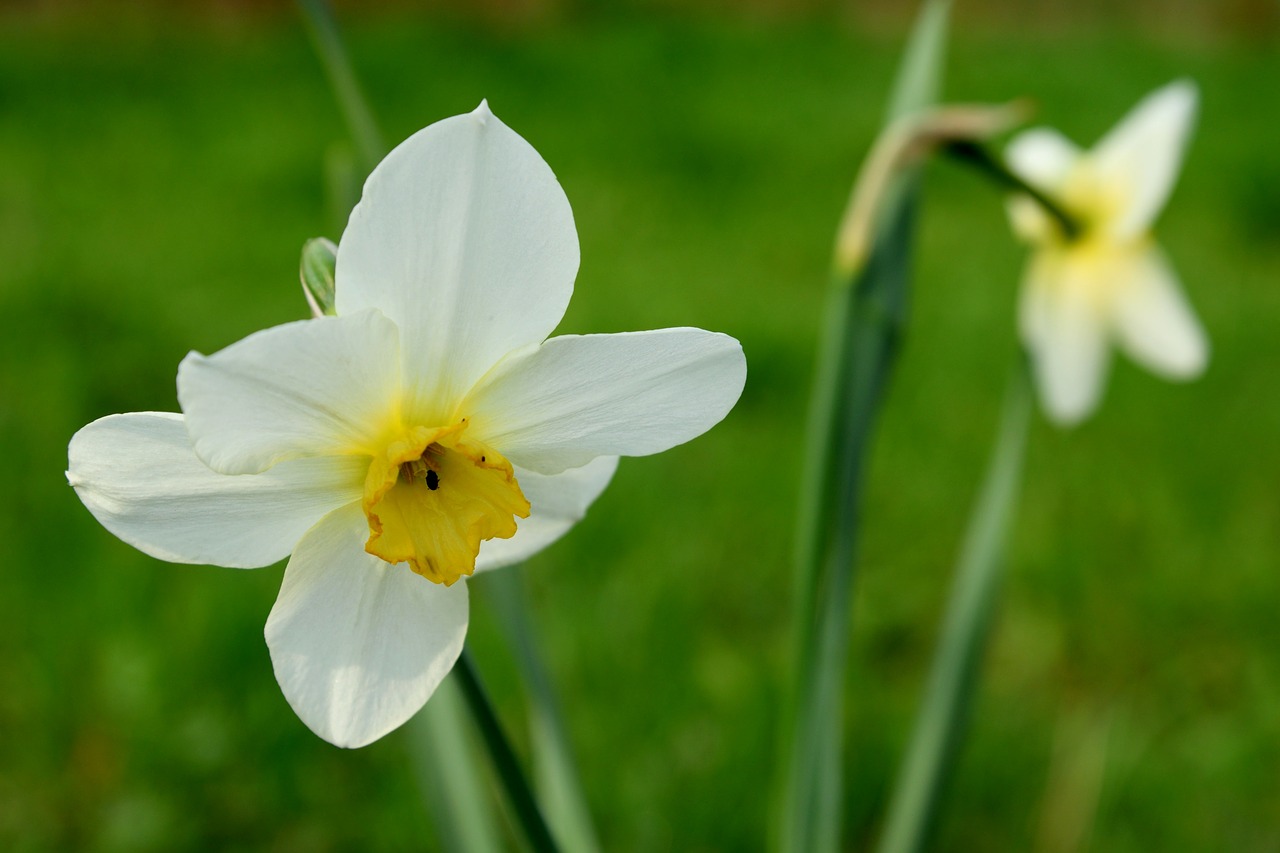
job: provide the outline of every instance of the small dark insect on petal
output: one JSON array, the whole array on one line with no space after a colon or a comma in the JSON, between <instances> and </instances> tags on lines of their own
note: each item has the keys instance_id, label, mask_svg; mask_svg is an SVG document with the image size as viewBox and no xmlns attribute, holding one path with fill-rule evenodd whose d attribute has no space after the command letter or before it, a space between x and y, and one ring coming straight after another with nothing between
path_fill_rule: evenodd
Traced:
<instances>
[{"instance_id":1,"label":"small dark insect on petal","mask_svg":"<svg viewBox=\"0 0 1280 853\"><path fill-rule=\"evenodd\" d=\"M426 474L426 483L429 489L433 491L439 489L439 477L436 471L429 469Z\"/></svg>"}]
</instances>

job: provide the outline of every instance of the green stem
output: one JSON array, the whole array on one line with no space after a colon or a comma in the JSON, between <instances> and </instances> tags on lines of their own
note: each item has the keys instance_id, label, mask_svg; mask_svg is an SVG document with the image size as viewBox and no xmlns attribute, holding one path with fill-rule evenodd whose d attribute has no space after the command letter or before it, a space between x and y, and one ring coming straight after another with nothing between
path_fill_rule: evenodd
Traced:
<instances>
[{"instance_id":1,"label":"green stem","mask_svg":"<svg viewBox=\"0 0 1280 853\"><path fill-rule=\"evenodd\" d=\"M1018 364L1007 389L996 444L959 558L943 628L905 760L893 796L878 853L916 853L924 849L936 823L941 795L964 734L979 679L981 664L1004 571L1008 533L1015 511L1031 408L1031 393L1025 364Z\"/></svg>"},{"instance_id":2,"label":"green stem","mask_svg":"<svg viewBox=\"0 0 1280 853\"><path fill-rule=\"evenodd\" d=\"M1011 190L1027 195L1040 205L1058 224L1067 240L1074 240L1082 234L1083 228L1077 219L1066 211L1060 204L1013 172L985 147L978 143L966 140L949 142L943 146L943 151L957 160L974 168L1004 189Z\"/></svg>"},{"instance_id":3,"label":"green stem","mask_svg":"<svg viewBox=\"0 0 1280 853\"><path fill-rule=\"evenodd\" d=\"M362 93L344 47L328 0L297 0L309 29L312 40L351 133L366 173L372 171L387 150L372 113Z\"/></svg>"},{"instance_id":4,"label":"green stem","mask_svg":"<svg viewBox=\"0 0 1280 853\"><path fill-rule=\"evenodd\" d=\"M504 790L531 846L538 853L554 853L558 849L536 802L515 754L505 734L483 687L468 652L465 647L453 671L487 747Z\"/></svg>"},{"instance_id":5,"label":"green stem","mask_svg":"<svg viewBox=\"0 0 1280 853\"><path fill-rule=\"evenodd\" d=\"M529 699L529 725L534 782L547 819L557 839L565 850L577 853L593 853L600 849L582 788L577 776L569 738L565 730L552 681L537 649L523 573L510 569L487 573L483 581L483 588L503 627L524 681Z\"/></svg>"},{"instance_id":6,"label":"green stem","mask_svg":"<svg viewBox=\"0 0 1280 853\"><path fill-rule=\"evenodd\" d=\"M470 731L465 727L467 712L456 677L452 673L439 684L428 703L411 723L411 746L417 757L416 763L423 789L425 805L433 818L442 848L453 853L489 853L500 848L499 829L482 763L476 760Z\"/></svg>"}]
</instances>

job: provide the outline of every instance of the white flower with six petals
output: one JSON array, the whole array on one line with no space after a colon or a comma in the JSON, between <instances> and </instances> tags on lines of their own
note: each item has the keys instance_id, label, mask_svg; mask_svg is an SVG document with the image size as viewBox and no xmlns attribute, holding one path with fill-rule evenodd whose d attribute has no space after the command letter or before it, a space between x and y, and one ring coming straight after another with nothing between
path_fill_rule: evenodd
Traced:
<instances>
[{"instance_id":1,"label":"white flower with six petals","mask_svg":"<svg viewBox=\"0 0 1280 853\"><path fill-rule=\"evenodd\" d=\"M1020 334L1030 353L1042 402L1050 418L1065 425L1080 421L1097 406L1108 370L1111 340L1151 370L1169 379L1189 379L1201 374L1208 359L1208 345L1203 329L1186 301L1174 272L1149 231L1173 188L1196 111L1197 91L1189 81L1176 81L1146 97L1090 151L1083 152L1057 132L1046 128L1027 130L1012 141L1005 155L1011 170L1062 205L1082 227L1082 233L1068 240L1059 225L1025 194L1011 199L1010 212L1015 231L1034 247L1023 285L1019 315Z\"/></svg>"},{"instance_id":2,"label":"white flower with six petals","mask_svg":"<svg viewBox=\"0 0 1280 853\"><path fill-rule=\"evenodd\" d=\"M183 414L137 413L107 416L81 429L70 442L68 480L95 517L120 539L161 560L251 568L290 558L265 631L276 675L289 704L314 732L339 746L363 746L399 726L424 704L461 653L468 620L466 575L520 561L554 541L576 522L609 482L619 457L653 454L695 438L724 418L740 396L747 367L734 338L693 328L548 338L567 308L580 256L569 202L546 162L482 104L476 111L432 124L395 148L371 174L338 246L336 316L300 321L258 332L209 357L191 353L178 369L178 395Z\"/></svg>"}]
</instances>

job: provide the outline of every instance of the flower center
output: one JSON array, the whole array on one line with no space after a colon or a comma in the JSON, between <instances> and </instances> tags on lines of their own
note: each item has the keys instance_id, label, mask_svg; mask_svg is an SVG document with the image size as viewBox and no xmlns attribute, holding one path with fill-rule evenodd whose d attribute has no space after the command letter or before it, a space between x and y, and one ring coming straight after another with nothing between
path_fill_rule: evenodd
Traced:
<instances>
[{"instance_id":1,"label":"flower center","mask_svg":"<svg viewBox=\"0 0 1280 853\"><path fill-rule=\"evenodd\" d=\"M1076 238L1076 242L1089 242L1109 223L1114 220L1123 208L1128 194L1127 189L1100 175L1092 163L1086 160L1079 163L1062 186L1060 194L1062 204L1081 226L1082 232Z\"/></svg>"},{"instance_id":2,"label":"flower center","mask_svg":"<svg viewBox=\"0 0 1280 853\"><path fill-rule=\"evenodd\" d=\"M515 517L528 518L530 509L508 461L489 447L462 438L468 421L464 419L449 427L413 427L372 460L366 478L363 505L371 533L364 549L390 563L407 562L412 570L435 582L449 586L460 577L473 573L481 542L493 538L509 538L517 532Z\"/></svg>"}]
</instances>

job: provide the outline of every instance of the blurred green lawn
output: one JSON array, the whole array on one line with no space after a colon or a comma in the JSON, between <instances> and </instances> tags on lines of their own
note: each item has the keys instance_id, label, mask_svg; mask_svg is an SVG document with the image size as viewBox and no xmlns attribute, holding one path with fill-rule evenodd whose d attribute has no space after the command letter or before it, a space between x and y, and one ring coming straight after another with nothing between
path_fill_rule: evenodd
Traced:
<instances>
[{"instance_id":1,"label":"blurred green lawn","mask_svg":"<svg viewBox=\"0 0 1280 853\"><path fill-rule=\"evenodd\" d=\"M80 425L113 411L175 410L175 365L190 348L209 353L257 329L304 316L296 256L304 239L341 231L326 205L323 172L344 130L300 26L290 19L243 24L9 18L0 27L0 790L0 846L7 850L338 849L399 850L433 846L405 730L359 752L338 751L311 735L288 709L273 678L261 632L282 572L169 566L135 552L100 529L63 481L66 442ZM811 24L745 25L648 18L496 30L403 15L347 23L357 66L391 140L488 98L496 113L534 144L559 175L577 214L584 261L563 333L697 325L737 335L747 350L751 376L738 409L708 436L656 458L628 461L585 522L524 570L600 832L608 850L748 850L760 847L768 811L779 690L786 682L791 538L806 401L831 237L852 177L874 134L899 46L896 39ZM943 850L1069 850L1090 785L1080 756L1106 750L1092 850L1280 850L1280 172L1276 44L1154 43L1133 34L973 35L960 14L947 91L958 101L1037 96L1044 119L1089 144L1145 92L1181 74L1201 82L1204 113L1183 178L1159 231L1216 346L1210 372L1193 386L1171 386L1118 362L1101 413L1075 432L1035 426L1009 584L984 689L937 843ZM857 850L873 840L935 637L954 552L986 453L1013 344L1013 299L1021 264L997 199L971 176L943 164L931 170L910 336L880 432L869 493L848 697L847 840ZM484 579L475 582L472 644L512 729L518 731L521 697L484 599Z\"/></svg>"}]
</instances>

